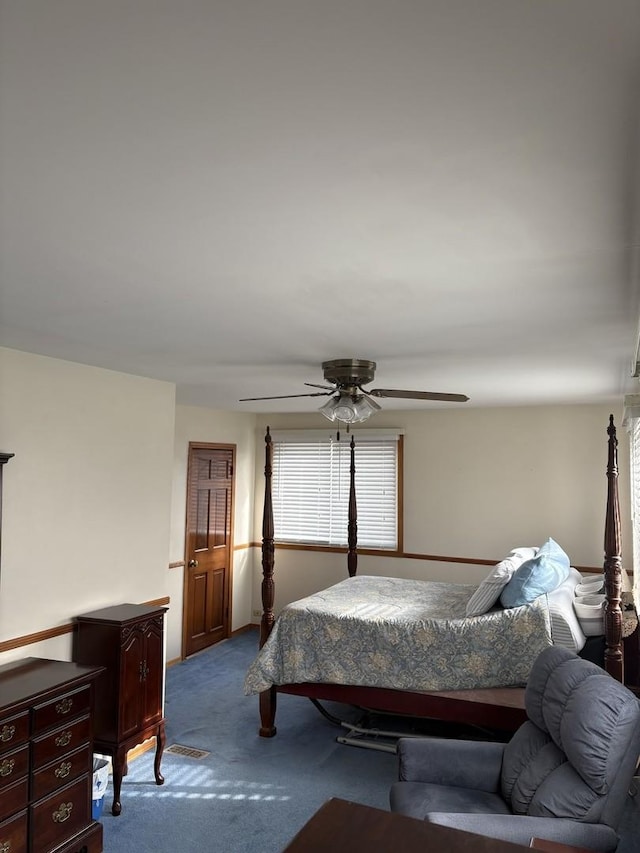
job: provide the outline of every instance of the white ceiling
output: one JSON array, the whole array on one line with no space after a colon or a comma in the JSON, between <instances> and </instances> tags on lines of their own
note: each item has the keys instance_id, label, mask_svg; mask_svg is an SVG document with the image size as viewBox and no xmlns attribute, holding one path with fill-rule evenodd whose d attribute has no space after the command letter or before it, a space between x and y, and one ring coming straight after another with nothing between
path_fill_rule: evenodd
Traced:
<instances>
[{"instance_id":1,"label":"white ceiling","mask_svg":"<svg viewBox=\"0 0 640 853\"><path fill-rule=\"evenodd\" d=\"M0 343L5 346L176 382L180 402L244 411L313 411L323 400L308 399L238 404L238 397L305 393L304 381L322 382L321 361L350 356L378 361L375 386L469 394L472 406L613 401L638 388L629 368L635 357L639 314L640 90L640 0L55 0L0 0ZM442 405L385 400L385 409Z\"/></svg>"}]
</instances>

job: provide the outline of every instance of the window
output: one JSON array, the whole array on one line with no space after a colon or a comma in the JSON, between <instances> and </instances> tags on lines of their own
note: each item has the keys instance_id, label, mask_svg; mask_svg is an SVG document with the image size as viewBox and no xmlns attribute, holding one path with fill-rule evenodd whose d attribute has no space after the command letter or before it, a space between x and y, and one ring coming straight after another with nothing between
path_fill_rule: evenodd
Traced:
<instances>
[{"instance_id":1,"label":"window","mask_svg":"<svg viewBox=\"0 0 640 853\"><path fill-rule=\"evenodd\" d=\"M640 584L638 567L640 567L640 417L633 417L628 419L630 452L630 470L631 480L630 484L632 525L634 579L634 598L637 607L640 597Z\"/></svg>"},{"instance_id":2,"label":"window","mask_svg":"<svg viewBox=\"0 0 640 853\"><path fill-rule=\"evenodd\" d=\"M275 540L279 542L342 546L347 544L350 471L350 436L343 434L340 441L335 433L300 430L273 434L273 500ZM398 494L399 446L401 439L400 431L360 430L355 433L355 475L359 547L396 550L398 546Z\"/></svg>"}]
</instances>

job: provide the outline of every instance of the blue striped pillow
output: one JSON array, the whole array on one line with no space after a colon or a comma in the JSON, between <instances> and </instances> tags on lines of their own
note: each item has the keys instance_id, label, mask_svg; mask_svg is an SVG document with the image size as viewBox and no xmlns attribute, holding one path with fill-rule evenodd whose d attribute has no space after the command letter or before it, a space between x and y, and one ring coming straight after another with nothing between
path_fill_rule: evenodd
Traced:
<instances>
[{"instance_id":1,"label":"blue striped pillow","mask_svg":"<svg viewBox=\"0 0 640 853\"><path fill-rule=\"evenodd\" d=\"M486 614L498 600L502 591L518 568L525 560L533 557L537 552L537 548L525 547L519 547L512 550L510 556L505 558L494 566L489 574L481 583L471 597L466 606L466 616L471 617Z\"/></svg>"}]
</instances>

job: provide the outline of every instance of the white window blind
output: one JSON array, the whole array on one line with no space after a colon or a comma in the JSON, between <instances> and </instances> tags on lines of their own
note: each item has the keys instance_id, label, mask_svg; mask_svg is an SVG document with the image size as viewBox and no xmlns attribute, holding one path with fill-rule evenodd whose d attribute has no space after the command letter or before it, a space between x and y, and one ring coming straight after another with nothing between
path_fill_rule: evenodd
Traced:
<instances>
[{"instance_id":1,"label":"white window blind","mask_svg":"<svg viewBox=\"0 0 640 853\"><path fill-rule=\"evenodd\" d=\"M343 546L347 544L350 471L350 436L344 435L339 442L335 433L301 431L273 435L273 504L275 541L282 542ZM358 548L397 549L398 431L364 430L355 435L355 475L358 530Z\"/></svg>"}]
</instances>

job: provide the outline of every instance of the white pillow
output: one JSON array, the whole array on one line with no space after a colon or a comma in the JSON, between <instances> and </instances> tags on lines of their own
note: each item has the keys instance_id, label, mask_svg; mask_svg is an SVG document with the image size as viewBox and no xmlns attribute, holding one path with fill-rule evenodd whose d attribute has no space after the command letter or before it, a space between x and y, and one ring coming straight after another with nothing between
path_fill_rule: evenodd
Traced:
<instances>
[{"instance_id":1,"label":"white pillow","mask_svg":"<svg viewBox=\"0 0 640 853\"><path fill-rule=\"evenodd\" d=\"M535 557L538 549L534 547L517 547L511 551L510 555L495 565L489 574L481 583L469 600L466 607L466 616L469 617L482 615L490 610L499 598L502 590L522 563Z\"/></svg>"}]
</instances>

